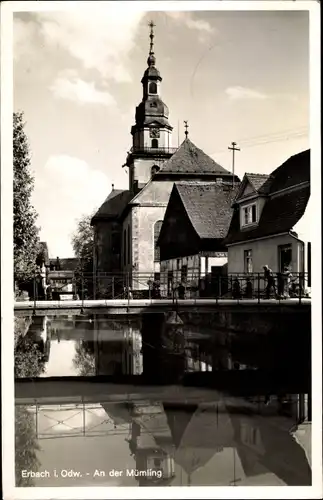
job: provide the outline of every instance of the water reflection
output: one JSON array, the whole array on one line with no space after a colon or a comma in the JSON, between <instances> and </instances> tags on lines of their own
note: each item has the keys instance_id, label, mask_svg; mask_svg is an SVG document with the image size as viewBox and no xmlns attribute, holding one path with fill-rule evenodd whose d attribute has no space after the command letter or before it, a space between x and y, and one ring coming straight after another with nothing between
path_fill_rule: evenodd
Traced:
<instances>
[{"instance_id":1,"label":"water reflection","mask_svg":"<svg viewBox=\"0 0 323 500\"><path fill-rule=\"evenodd\" d=\"M27 333L18 340L15 350L15 378L38 377L42 378L74 376L79 377L114 376L122 382L121 376L129 376L149 382L155 395L145 396L144 386L131 382L137 393L136 399L128 389L119 389L117 402L113 401L113 385L108 394L104 395L104 384L100 395L85 399L80 394L67 404L57 393L54 402L42 397L35 401L25 402L18 396L16 402L16 486L111 486L190 485L195 486L238 485L311 485L311 472L305 452L295 439L296 426L304 409L304 395L296 394L282 396L236 397L210 389L206 400L204 389L183 387L183 379L189 373L211 375L218 370L241 373L258 369L275 361L273 349L267 349L271 358L263 352L261 356L246 343L223 331L213 331L206 325L197 329L173 312L167 316L155 314L139 318L120 317L113 318L102 315L80 316L33 317ZM171 384L175 389L176 401L158 395L158 384ZM70 382L62 378L59 382L62 387Z\"/></svg>"},{"instance_id":2,"label":"water reflection","mask_svg":"<svg viewBox=\"0 0 323 500\"><path fill-rule=\"evenodd\" d=\"M156 401L143 401L136 403L119 404L101 403L62 405L17 406L16 417L16 469L17 485L52 486L114 486L189 485L196 486L211 485L250 484L254 481L264 485L310 485L311 473L304 451L296 442L291 431L292 419L256 413L252 405L247 406L241 398L229 399L217 396L219 400L208 404L174 406ZM43 477L24 477L29 471L43 473ZM22 429L22 414L28 417ZM27 426L28 441L23 442Z\"/></svg>"}]
</instances>

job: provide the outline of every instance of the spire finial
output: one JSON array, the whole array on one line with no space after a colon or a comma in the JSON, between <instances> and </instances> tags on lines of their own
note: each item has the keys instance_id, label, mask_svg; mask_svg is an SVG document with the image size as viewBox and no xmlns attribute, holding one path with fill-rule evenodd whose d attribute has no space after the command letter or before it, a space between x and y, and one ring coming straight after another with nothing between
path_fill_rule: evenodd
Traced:
<instances>
[{"instance_id":1,"label":"spire finial","mask_svg":"<svg viewBox=\"0 0 323 500\"><path fill-rule=\"evenodd\" d=\"M148 25L150 28L150 36L149 34L150 40L150 47L148 61L147 61L149 66L153 66L155 64L154 47L154 29L155 25L152 20L151 20Z\"/></svg>"},{"instance_id":2,"label":"spire finial","mask_svg":"<svg viewBox=\"0 0 323 500\"><path fill-rule=\"evenodd\" d=\"M185 133L186 139L188 136L188 127L189 129L188 121L186 120L184 120Z\"/></svg>"}]
</instances>

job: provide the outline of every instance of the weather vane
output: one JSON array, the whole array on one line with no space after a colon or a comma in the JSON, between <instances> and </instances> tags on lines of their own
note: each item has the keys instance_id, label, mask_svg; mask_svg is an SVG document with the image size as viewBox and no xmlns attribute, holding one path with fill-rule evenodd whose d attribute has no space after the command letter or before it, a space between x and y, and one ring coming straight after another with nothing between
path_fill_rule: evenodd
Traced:
<instances>
[{"instance_id":1,"label":"weather vane","mask_svg":"<svg viewBox=\"0 0 323 500\"><path fill-rule=\"evenodd\" d=\"M153 29L155 26L155 25L152 20L151 20L148 25L150 28L150 53L153 53L153 45L154 33Z\"/></svg>"},{"instance_id":2,"label":"weather vane","mask_svg":"<svg viewBox=\"0 0 323 500\"><path fill-rule=\"evenodd\" d=\"M185 132L186 139L188 135L188 126L189 128L188 123L188 121L186 120L184 120Z\"/></svg>"}]
</instances>

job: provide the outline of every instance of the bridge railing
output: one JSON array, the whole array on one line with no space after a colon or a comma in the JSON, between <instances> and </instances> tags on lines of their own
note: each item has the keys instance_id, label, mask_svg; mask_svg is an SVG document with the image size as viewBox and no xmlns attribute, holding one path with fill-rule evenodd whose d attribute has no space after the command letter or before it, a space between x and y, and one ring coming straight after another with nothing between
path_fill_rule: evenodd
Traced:
<instances>
[{"instance_id":1,"label":"bridge railing","mask_svg":"<svg viewBox=\"0 0 323 500\"><path fill-rule=\"evenodd\" d=\"M203 276L199 270L192 269L185 273L181 271L153 273L146 272L110 273L74 273L59 282L49 280L44 287L43 281L36 276L31 287L30 300L54 300L75 299L81 300L102 299L108 300L113 299L195 299L200 298L209 299L233 299L237 300L254 299L260 300L273 298L281 300L292 298L300 300L310 297L310 291L307 273L274 273L268 278L262 273L234 273L223 275L207 274Z\"/></svg>"}]
</instances>

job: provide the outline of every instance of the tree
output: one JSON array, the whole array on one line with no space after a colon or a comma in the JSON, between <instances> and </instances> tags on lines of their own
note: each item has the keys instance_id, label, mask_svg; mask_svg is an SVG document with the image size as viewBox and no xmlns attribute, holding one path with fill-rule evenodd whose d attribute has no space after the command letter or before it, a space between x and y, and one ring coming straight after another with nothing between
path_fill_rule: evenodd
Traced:
<instances>
[{"instance_id":1,"label":"tree","mask_svg":"<svg viewBox=\"0 0 323 500\"><path fill-rule=\"evenodd\" d=\"M24 128L23 112L18 112L13 115L13 188L14 233L14 279L17 284L25 282L31 279L36 269L36 259L39 248L38 244L39 240L38 234L39 230L36 224L37 214L31 203L31 197L34 187L34 179L30 170L31 156L27 137Z\"/></svg>"},{"instance_id":2,"label":"tree","mask_svg":"<svg viewBox=\"0 0 323 500\"><path fill-rule=\"evenodd\" d=\"M84 215L78 220L77 224L77 228L72 237L72 244L75 255L80 261L80 265L83 270L92 272L93 260L94 238L94 233L93 229L91 225L91 221L93 214L89 215Z\"/></svg>"},{"instance_id":3,"label":"tree","mask_svg":"<svg viewBox=\"0 0 323 500\"><path fill-rule=\"evenodd\" d=\"M76 275L81 276L77 279L77 283L79 290L81 287L85 296L92 297L93 293L93 281L92 277L93 273L93 263L94 241L94 232L91 225L91 221L93 214L89 215L84 215L77 221L77 228L72 237L72 244L75 255L79 261L76 270Z\"/></svg>"},{"instance_id":4,"label":"tree","mask_svg":"<svg viewBox=\"0 0 323 500\"><path fill-rule=\"evenodd\" d=\"M76 345L75 350L75 356L73 359L73 365L78 371L79 376L91 376L95 375L96 368L94 350L94 346L92 342L86 341L82 341Z\"/></svg>"},{"instance_id":5,"label":"tree","mask_svg":"<svg viewBox=\"0 0 323 500\"><path fill-rule=\"evenodd\" d=\"M37 439L34 416L26 406L15 406L15 469L16 487L27 487L34 486L34 481L31 477L23 478L22 471L24 470L37 472L41 464L38 457L37 452L41 451L39 443Z\"/></svg>"},{"instance_id":6,"label":"tree","mask_svg":"<svg viewBox=\"0 0 323 500\"><path fill-rule=\"evenodd\" d=\"M39 246L37 255L36 259L36 263L38 266L42 266L43 264L48 265L49 263L49 257L48 246L46 242L39 242Z\"/></svg>"}]
</instances>

